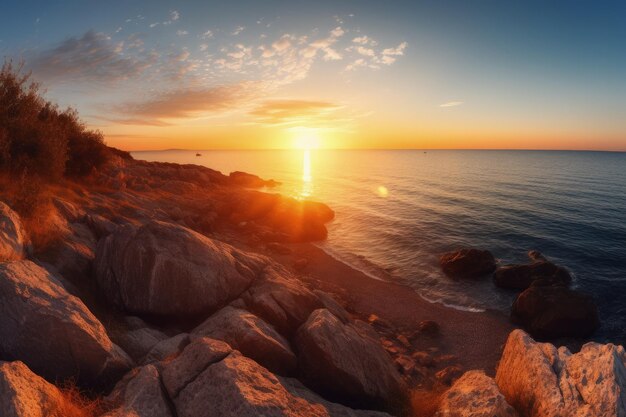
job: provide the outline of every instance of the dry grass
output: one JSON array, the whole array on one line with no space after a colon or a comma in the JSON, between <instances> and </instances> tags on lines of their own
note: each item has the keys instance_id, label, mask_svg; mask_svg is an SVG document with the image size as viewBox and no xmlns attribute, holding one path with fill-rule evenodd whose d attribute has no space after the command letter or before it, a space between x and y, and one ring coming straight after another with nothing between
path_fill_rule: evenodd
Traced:
<instances>
[{"instance_id":1,"label":"dry grass","mask_svg":"<svg viewBox=\"0 0 626 417\"><path fill-rule=\"evenodd\" d=\"M100 397L90 398L83 393L74 383L70 381L63 384L59 387L61 395L61 400L58 404L58 415L65 417L94 417L100 415L105 411Z\"/></svg>"}]
</instances>

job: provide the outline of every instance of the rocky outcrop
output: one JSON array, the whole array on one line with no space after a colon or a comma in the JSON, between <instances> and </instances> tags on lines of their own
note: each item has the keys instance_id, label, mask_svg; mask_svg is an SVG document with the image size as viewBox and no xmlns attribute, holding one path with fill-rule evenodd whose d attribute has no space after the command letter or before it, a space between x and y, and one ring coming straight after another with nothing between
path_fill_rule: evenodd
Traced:
<instances>
[{"instance_id":1,"label":"rocky outcrop","mask_svg":"<svg viewBox=\"0 0 626 417\"><path fill-rule=\"evenodd\" d=\"M447 276L454 278L466 278L475 279L486 275L494 271L496 267L496 261L490 251L470 248L446 253L440 257L440 264L443 271Z\"/></svg>"},{"instance_id":2,"label":"rocky outcrop","mask_svg":"<svg viewBox=\"0 0 626 417\"><path fill-rule=\"evenodd\" d=\"M100 322L93 316L80 299L67 293L59 281L43 268L29 261L25 260L0 264L0 358L23 361L34 371L52 381L76 378L81 382L98 385L109 382L125 373L130 366L130 359L120 348L112 343Z\"/></svg>"},{"instance_id":3,"label":"rocky outcrop","mask_svg":"<svg viewBox=\"0 0 626 417\"><path fill-rule=\"evenodd\" d=\"M347 417L368 416L387 416L386 414L370 411L357 411L324 400L307 389L296 380L278 377L252 360L231 349L225 343L205 338L194 340L176 359L163 364L162 380L167 393L172 402L179 417L193 417L201 415L216 416L287 416L291 417L308 416L343 416Z\"/></svg>"},{"instance_id":4,"label":"rocky outcrop","mask_svg":"<svg viewBox=\"0 0 626 417\"><path fill-rule=\"evenodd\" d=\"M0 362L0 416L5 417L64 417L72 415L79 415L80 409L65 399L59 389L35 374L23 363L19 361L12 362Z\"/></svg>"},{"instance_id":5,"label":"rocky outcrop","mask_svg":"<svg viewBox=\"0 0 626 417\"><path fill-rule=\"evenodd\" d=\"M550 344L536 342L522 330L515 330L510 334L497 370L496 379L498 387L509 403L518 410L521 415L533 417L546 416L564 417L568 416L626 416L626 357L623 347L610 344L602 345L595 343L587 343L577 354L571 354L564 346L558 349Z\"/></svg>"},{"instance_id":6,"label":"rocky outcrop","mask_svg":"<svg viewBox=\"0 0 626 417\"><path fill-rule=\"evenodd\" d=\"M520 294L515 301L511 310L511 317L514 322L520 324L534 336L542 338L551 338L564 336L579 337L586 337L593 333L599 325L598 311L592 297L588 295L561 285L540 285L542 281L537 281L535 284Z\"/></svg>"},{"instance_id":7,"label":"rocky outcrop","mask_svg":"<svg viewBox=\"0 0 626 417\"><path fill-rule=\"evenodd\" d=\"M506 417L517 417L516 411L509 405L504 397L500 392L493 378L489 377L482 371L469 371L456 381L452 387L443 395L437 412L434 417Z\"/></svg>"},{"instance_id":8,"label":"rocky outcrop","mask_svg":"<svg viewBox=\"0 0 626 417\"><path fill-rule=\"evenodd\" d=\"M98 283L107 298L116 305L131 313L179 317L193 316L217 310L245 291L261 271L267 261L262 258L245 253L226 244L208 238L182 226L152 220L141 227L123 226L99 242L95 266Z\"/></svg>"},{"instance_id":9,"label":"rocky outcrop","mask_svg":"<svg viewBox=\"0 0 626 417\"><path fill-rule=\"evenodd\" d=\"M8 205L0 201L0 262L23 259L25 253L24 246L27 239L19 215L12 210Z\"/></svg>"},{"instance_id":10,"label":"rocky outcrop","mask_svg":"<svg viewBox=\"0 0 626 417\"><path fill-rule=\"evenodd\" d=\"M268 180L264 180L256 175L244 172L238 171L234 171L229 174L229 178L232 184L243 187L251 188L274 187L282 183L276 181L272 179Z\"/></svg>"},{"instance_id":11,"label":"rocky outcrop","mask_svg":"<svg viewBox=\"0 0 626 417\"><path fill-rule=\"evenodd\" d=\"M296 368L297 360L288 343L274 328L258 317L246 311L227 306L210 317L192 331L194 336L203 336L223 341L246 356L254 360L271 371L281 375L288 375L293 373Z\"/></svg>"},{"instance_id":12,"label":"rocky outcrop","mask_svg":"<svg viewBox=\"0 0 626 417\"><path fill-rule=\"evenodd\" d=\"M116 326L110 330L110 337L127 353L132 357L135 362L140 362L153 347L169 337L157 329L152 328L146 323L138 317L126 317L124 321L125 326Z\"/></svg>"},{"instance_id":13,"label":"rocky outcrop","mask_svg":"<svg viewBox=\"0 0 626 417\"><path fill-rule=\"evenodd\" d=\"M281 334L290 335L303 323L315 309L322 307L320 300L298 280L292 276L285 270L273 264L242 296L246 309L252 312L274 326Z\"/></svg>"},{"instance_id":14,"label":"rocky outcrop","mask_svg":"<svg viewBox=\"0 0 626 417\"><path fill-rule=\"evenodd\" d=\"M568 285L572 279L570 273L564 268L546 260L546 258L537 251L530 251L528 255L532 263L528 264L521 264L505 265L500 267L494 272L493 277L494 282L498 287L510 289L523 290L527 289L534 281L543 280L553 283L563 284Z\"/></svg>"},{"instance_id":15,"label":"rocky outcrop","mask_svg":"<svg viewBox=\"0 0 626 417\"><path fill-rule=\"evenodd\" d=\"M366 325L345 324L326 309L318 309L312 313L308 320L301 326L296 335L295 345L299 355L299 365L305 382L319 392L331 399L352 405L388 409L398 405L403 399L403 384L401 378L387 354L380 344L374 332Z\"/></svg>"}]
</instances>

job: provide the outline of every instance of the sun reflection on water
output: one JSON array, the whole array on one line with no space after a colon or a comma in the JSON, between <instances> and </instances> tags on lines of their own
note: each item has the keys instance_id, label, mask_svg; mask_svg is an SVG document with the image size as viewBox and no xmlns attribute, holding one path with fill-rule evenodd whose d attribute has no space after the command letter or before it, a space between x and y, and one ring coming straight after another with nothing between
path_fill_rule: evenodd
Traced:
<instances>
[{"instance_id":1,"label":"sun reflection on water","mask_svg":"<svg viewBox=\"0 0 626 417\"><path fill-rule=\"evenodd\" d=\"M300 198L303 199L307 198L311 196L313 192L313 185L311 167L311 150L306 147L303 151L303 160L302 183L302 189L300 193Z\"/></svg>"}]
</instances>

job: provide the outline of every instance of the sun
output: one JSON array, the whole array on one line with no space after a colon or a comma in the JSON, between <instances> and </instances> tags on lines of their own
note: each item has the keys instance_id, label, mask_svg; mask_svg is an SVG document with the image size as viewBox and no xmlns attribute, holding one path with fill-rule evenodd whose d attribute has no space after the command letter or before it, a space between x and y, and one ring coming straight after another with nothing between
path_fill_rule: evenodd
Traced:
<instances>
[{"instance_id":1,"label":"sun","mask_svg":"<svg viewBox=\"0 0 626 417\"><path fill-rule=\"evenodd\" d=\"M314 149L318 148L320 143L318 133L311 129L302 129L295 132L293 143L293 147L296 149Z\"/></svg>"}]
</instances>

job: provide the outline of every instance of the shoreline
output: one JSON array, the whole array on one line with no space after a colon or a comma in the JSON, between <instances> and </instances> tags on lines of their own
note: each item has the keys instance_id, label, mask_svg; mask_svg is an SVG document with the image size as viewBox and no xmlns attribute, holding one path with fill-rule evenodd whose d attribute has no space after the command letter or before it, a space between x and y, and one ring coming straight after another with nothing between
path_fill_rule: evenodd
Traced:
<instances>
[{"instance_id":1,"label":"shoreline","mask_svg":"<svg viewBox=\"0 0 626 417\"><path fill-rule=\"evenodd\" d=\"M377 279L332 256L313 243L292 243L284 245L292 252L283 254L273 252L269 254L273 259L291 269L298 260L307 259L307 265L298 271L302 280L313 288L330 293L344 303L347 310L358 318L365 321L373 314L392 325L394 331L400 333L414 331L422 321L433 321L440 325L439 334L420 337L412 343L415 351L424 351L449 359L436 368L443 368L453 362L464 370L482 369L489 375L494 375L503 347L510 332L516 328L505 313L497 310L488 310L480 312L464 311L438 303L432 303L426 300L412 288L405 284Z\"/></svg>"}]
</instances>

